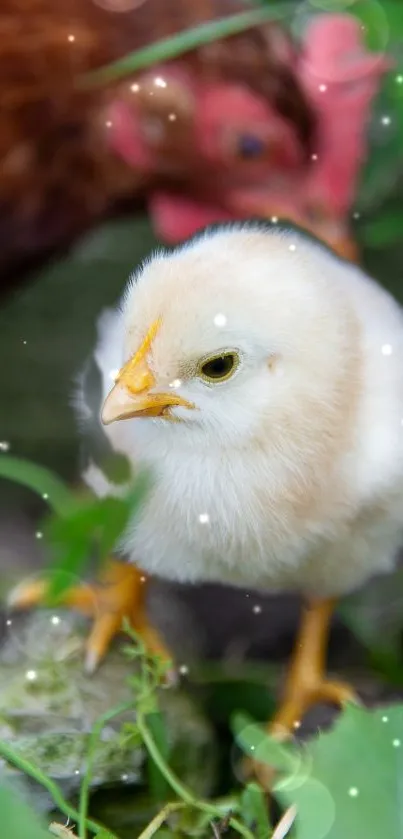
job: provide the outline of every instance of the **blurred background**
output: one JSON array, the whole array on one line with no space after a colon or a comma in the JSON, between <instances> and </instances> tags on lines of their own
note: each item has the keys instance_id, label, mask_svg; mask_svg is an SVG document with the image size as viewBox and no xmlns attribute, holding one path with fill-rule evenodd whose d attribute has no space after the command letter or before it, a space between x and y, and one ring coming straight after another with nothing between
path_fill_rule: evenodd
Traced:
<instances>
[{"instance_id":1,"label":"blurred background","mask_svg":"<svg viewBox=\"0 0 403 839\"><path fill-rule=\"evenodd\" d=\"M83 452L71 404L74 377L92 352L98 314L117 300L130 272L157 244L172 246L209 222L263 215L272 225L284 220L302 225L347 258L357 260L403 302L403 10L397 0L269 0L260 3L235 0L86 0L55 3L51 0L3 0L0 12L0 354L0 457L9 453L48 466L73 486L79 483ZM219 658L239 668L250 656L282 662L290 649L300 605L291 598L274 598L211 586L188 589L155 582L150 592L150 608L182 662ZM363 674L364 691L373 701L402 687L403 584L400 570L393 579L374 584L341 607L331 648L333 664ZM39 568L44 559L39 525L46 503L22 487L0 480L0 596L18 580Z\"/></svg>"}]
</instances>

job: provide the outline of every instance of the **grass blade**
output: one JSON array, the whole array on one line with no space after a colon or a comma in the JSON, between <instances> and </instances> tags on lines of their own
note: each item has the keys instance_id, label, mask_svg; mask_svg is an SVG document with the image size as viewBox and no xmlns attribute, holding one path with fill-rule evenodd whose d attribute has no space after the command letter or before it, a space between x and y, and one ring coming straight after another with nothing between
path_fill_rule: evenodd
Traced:
<instances>
[{"instance_id":1,"label":"grass blade","mask_svg":"<svg viewBox=\"0 0 403 839\"><path fill-rule=\"evenodd\" d=\"M137 50L106 66L87 74L82 82L86 85L100 85L110 82L151 66L157 63L173 59L180 55L216 40L235 35L273 19L278 19L284 16L284 7L281 3L269 4L265 6L217 20L198 25L168 38L162 39L141 49Z\"/></svg>"}]
</instances>

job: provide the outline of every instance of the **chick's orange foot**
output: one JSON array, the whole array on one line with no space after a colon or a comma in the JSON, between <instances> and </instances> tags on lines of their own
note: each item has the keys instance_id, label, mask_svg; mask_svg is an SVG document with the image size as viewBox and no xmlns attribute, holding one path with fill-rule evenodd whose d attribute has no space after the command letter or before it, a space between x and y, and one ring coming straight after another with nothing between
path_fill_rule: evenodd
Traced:
<instances>
[{"instance_id":1,"label":"chick's orange foot","mask_svg":"<svg viewBox=\"0 0 403 839\"><path fill-rule=\"evenodd\" d=\"M140 637L149 653L160 657L167 666L172 663L172 657L156 629L151 625L146 614L145 599L147 579L143 573L132 565L111 560L107 563L99 580L93 585L83 583L68 589L59 604L75 609L92 618L93 622L92 628L86 643L86 651L85 664L87 672L93 672L107 652L113 639L122 630L125 619ZM37 580L20 584L9 596L9 605L14 609L24 609L44 604L46 600L46 581Z\"/></svg>"},{"instance_id":2,"label":"chick's orange foot","mask_svg":"<svg viewBox=\"0 0 403 839\"><path fill-rule=\"evenodd\" d=\"M358 703L359 699L354 689L346 682L326 679L326 657L328 636L332 614L335 605L333 600L323 600L309 603L304 609L292 659L288 669L281 703L274 717L268 725L268 733L280 739L286 739L300 724L306 712L317 703L329 703L342 706L348 702ZM266 790L270 790L274 779L274 770L268 765L253 761L247 767Z\"/></svg>"}]
</instances>

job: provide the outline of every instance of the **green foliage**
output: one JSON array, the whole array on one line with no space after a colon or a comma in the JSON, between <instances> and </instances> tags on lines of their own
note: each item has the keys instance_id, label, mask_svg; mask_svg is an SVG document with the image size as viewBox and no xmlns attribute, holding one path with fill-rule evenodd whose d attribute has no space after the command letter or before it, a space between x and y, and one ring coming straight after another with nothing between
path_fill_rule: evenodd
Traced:
<instances>
[{"instance_id":1,"label":"green foliage","mask_svg":"<svg viewBox=\"0 0 403 839\"><path fill-rule=\"evenodd\" d=\"M63 515L74 505L74 496L61 480L49 470L41 466L20 458L16 458L8 455L2 455L0 459L0 478L4 478L20 483L35 492L47 501L54 512Z\"/></svg>"},{"instance_id":2,"label":"green foliage","mask_svg":"<svg viewBox=\"0 0 403 839\"><path fill-rule=\"evenodd\" d=\"M400 839L403 828L401 780L403 769L403 704L372 711L356 706L347 707L331 731L319 735L308 743L280 742L268 736L264 728L243 714L234 715L233 726L236 742L247 755L268 764L276 770L272 793L283 810L297 815L289 839L356 839L360 836L376 839L384 835L391 839ZM136 700L136 720L126 724L121 734L141 739L165 784L154 787L155 805L161 807L137 839L168 838L192 836L206 839L212 835L221 837L229 829L245 839L265 839L286 833L273 831L269 822L265 794L256 782L250 783L228 799L206 801L197 797L173 772L168 764L166 746L170 735L159 712L156 686L161 676L160 660L147 656L141 644L131 646L131 652L141 665L136 685L140 690ZM42 774L39 768L26 763L0 741L0 754L12 763L19 766L51 792L60 811L70 818L79 839L85 839L90 832L100 839L119 839L105 827L88 819L88 794L94 744L109 720L134 706L134 700L103 715L94 726L78 812L65 800L57 785ZM0 787L0 808L6 820L8 839L45 839L46 833L29 809L16 798L16 794ZM53 826L52 833L64 838L63 828Z\"/></svg>"},{"instance_id":3,"label":"green foliage","mask_svg":"<svg viewBox=\"0 0 403 839\"><path fill-rule=\"evenodd\" d=\"M279 799L286 804L295 803L298 811L295 839L340 839L356 839L359 835L371 839L386 836L390 839L400 839L403 833L403 795L401 784L403 769L403 706L396 706L371 711L351 705L338 720L332 731L321 735L309 745L309 774L301 784L293 789L283 789L278 792Z\"/></svg>"},{"instance_id":4,"label":"green foliage","mask_svg":"<svg viewBox=\"0 0 403 839\"><path fill-rule=\"evenodd\" d=\"M49 839L49 835L29 806L25 804L15 792L14 790L2 785L0 787L0 802L1 824L2 835L8 839Z\"/></svg>"},{"instance_id":5,"label":"green foliage","mask_svg":"<svg viewBox=\"0 0 403 839\"><path fill-rule=\"evenodd\" d=\"M270 666L264 665L259 667L253 664L245 664L242 669L242 676L239 675L238 668L236 673L229 671L220 662L218 667L204 664L200 669L192 668L192 682L204 687L203 703L209 717L213 718L216 722L226 724L233 714L241 708L248 714L258 721L265 721L271 717L275 709L275 702L272 689L268 683Z\"/></svg>"},{"instance_id":6,"label":"green foliage","mask_svg":"<svg viewBox=\"0 0 403 839\"><path fill-rule=\"evenodd\" d=\"M379 217L368 221L363 228L361 238L364 244L372 248L383 248L396 241L400 240L403 228L403 209L400 207L383 212Z\"/></svg>"},{"instance_id":7,"label":"green foliage","mask_svg":"<svg viewBox=\"0 0 403 839\"><path fill-rule=\"evenodd\" d=\"M122 498L109 497L76 501L63 516L53 516L44 529L44 534L52 548L55 559L52 566L47 597L49 602L56 602L70 585L72 575L81 575L95 549L98 562L102 562L108 558L116 547L119 538L122 534L129 520L134 517L144 498L149 485L149 478L142 473L136 477L128 493Z\"/></svg>"},{"instance_id":8,"label":"green foliage","mask_svg":"<svg viewBox=\"0 0 403 839\"><path fill-rule=\"evenodd\" d=\"M164 719L160 713L156 712L146 717L146 722L158 749L165 762L169 761L169 740ZM169 795L169 787L164 776L156 765L154 761L149 760L148 773L148 779L150 792L155 802L163 803Z\"/></svg>"},{"instance_id":9,"label":"green foliage","mask_svg":"<svg viewBox=\"0 0 403 839\"><path fill-rule=\"evenodd\" d=\"M315 738L303 747L295 743L280 743L267 735L262 728L244 717L235 717L234 728L237 741L247 754L276 768L277 774L274 784L274 794L283 807L296 806L297 814L293 836L298 839L355 839L362 836L366 839L377 839L381 836L397 839L403 835L403 795L401 784L403 769L403 706L399 705L371 711L352 705L339 717L332 730Z\"/></svg>"},{"instance_id":10,"label":"green foliage","mask_svg":"<svg viewBox=\"0 0 403 839\"><path fill-rule=\"evenodd\" d=\"M52 509L52 513L43 526L45 538L51 550L52 563L45 576L49 580L46 597L49 604L57 602L71 585L72 578L80 576L85 570L95 551L99 564L107 559L114 549L129 520L136 515L150 486L150 478L148 474L140 473L135 477L125 495L121 497L108 496L104 498L96 498L91 495L79 498L54 474L43 467L5 454L0 459L0 477L8 478L30 488L46 500Z\"/></svg>"},{"instance_id":11,"label":"green foliage","mask_svg":"<svg viewBox=\"0 0 403 839\"><path fill-rule=\"evenodd\" d=\"M364 588L353 593L342 601L338 608L339 613L354 635L367 651L369 661L374 669L380 673L389 683L398 686L403 686L403 666L401 654L402 616L403 592L403 569L399 568L392 574L382 575Z\"/></svg>"},{"instance_id":12,"label":"green foliage","mask_svg":"<svg viewBox=\"0 0 403 839\"><path fill-rule=\"evenodd\" d=\"M276 770L273 793L282 809L297 815L289 839L355 839L359 836L375 839L382 835L395 839L402 835L403 823L400 781L403 769L403 705L372 711L352 705L340 716L333 729L302 745L296 742L280 742L268 735L262 726L243 713L234 715L233 726L236 743L247 754L257 760L267 763ZM0 740L0 756L26 773L47 789L61 813L72 820L75 837L87 839L90 833L101 839L119 839L113 833L88 817L89 791L95 745L108 721L128 710L135 710L135 719L122 727L122 739L133 738L143 743L153 765L150 788L157 810L155 816L137 839L195 837L223 836L228 829L246 839L268 839L285 832L270 828L264 792L256 783L250 783L227 799L209 800L199 799L169 767L169 732L159 708L159 686L165 672L160 659L149 655L134 633L129 631L133 642L126 651L138 666L130 680L133 690L133 700L106 713L96 722L91 735L78 810L65 800L58 785ZM29 811L12 793L4 810L9 839L46 839L44 830ZM51 832L64 839L63 827L56 825ZM0 808L4 794L8 795L0 786Z\"/></svg>"},{"instance_id":13,"label":"green foliage","mask_svg":"<svg viewBox=\"0 0 403 839\"><path fill-rule=\"evenodd\" d=\"M240 800L240 809L241 815L244 821L254 832L256 839L266 839L270 834L271 829L268 814L267 802L264 793L257 783L249 783L241 793Z\"/></svg>"}]
</instances>

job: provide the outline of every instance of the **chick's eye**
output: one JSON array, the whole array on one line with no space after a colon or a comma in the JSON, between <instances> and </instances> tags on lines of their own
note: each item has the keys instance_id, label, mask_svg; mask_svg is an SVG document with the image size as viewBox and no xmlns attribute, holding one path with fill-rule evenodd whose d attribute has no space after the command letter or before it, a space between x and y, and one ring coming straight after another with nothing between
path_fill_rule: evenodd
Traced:
<instances>
[{"instance_id":1,"label":"chick's eye","mask_svg":"<svg viewBox=\"0 0 403 839\"><path fill-rule=\"evenodd\" d=\"M216 382L223 381L229 378L235 370L239 362L239 358L236 353L228 352L219 355L206 360L200 365L200 374L203 379L210 382Z\"/></svg>"}]
</instances>

